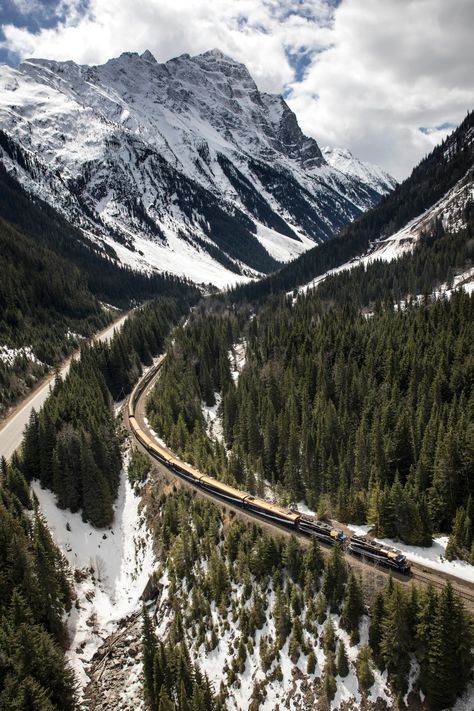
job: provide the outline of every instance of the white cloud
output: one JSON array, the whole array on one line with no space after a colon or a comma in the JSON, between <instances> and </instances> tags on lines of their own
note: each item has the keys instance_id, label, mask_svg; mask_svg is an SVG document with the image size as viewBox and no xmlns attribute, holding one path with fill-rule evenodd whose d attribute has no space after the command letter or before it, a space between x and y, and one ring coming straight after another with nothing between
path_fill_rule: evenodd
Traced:
<instances>
[{"instance_id":1,"label":"white cloud","mask_svg":"<svg viewBox=\"0 0 474 711\"><path fill-rule=\"evenodd\" d=\"M127 50L142 52L149 48L160 62L185 52L193 54L217 47L246 64L262 91L289 91L289 103L296 112L302 128L321 143L348 146L358 157L378 163L402 178L445 132L420 133L419 127L435 127L447 122L458 123L474 102L472 29L474 17L473 0L343 0L337 8L330 0L130 0L91 0L87 13L80 16L78 0L61 0L68 19L53 29L45 29L35 34L12 25L3 26L5 37L4 46L20 55L74 60L81 63L100 63ZM313 57L302 81L296 82L288 57L302 52L312 53Z\"/></svg>"},{"instance_id":2,"label":"white cloud","mask_svg":"<svg viewBox=\"0 0 474 711\"><path fill-rule=\"evenodd\" d=\"M332 35L333 45L315 58L303 81L292 86L289 103L296 112L303 130L316 136L321 143L346 145L359 157L378 163L400 178L449 131L440 130L427 134L420 133L419 127L434 127L446 123L458 124L468 109L474 108L474 44L472 40L472 28L474 24L474 4L468 0L345 0L336 11Z\"/></svg>"}]
</instances>

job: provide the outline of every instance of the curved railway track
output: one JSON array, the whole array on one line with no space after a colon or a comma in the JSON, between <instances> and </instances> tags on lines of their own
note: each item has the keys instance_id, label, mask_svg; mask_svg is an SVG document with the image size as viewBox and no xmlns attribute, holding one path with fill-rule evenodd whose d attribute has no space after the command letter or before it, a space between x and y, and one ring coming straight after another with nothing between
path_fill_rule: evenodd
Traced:
<instances>
[{"instance_id":1,"label":"curved railway track","mask_svg":"<svg viewBox=\"0 0 474 711\"><path fill-rule=\"evenodd\" d=\"M448 573L440 572L433 569L428 570L424 567L412 562L410 576L404 575L394 570L375 564L366 557L354 557L346 552L345 557L350 566L359 570L364 569L374 576L381 574L386 577L391 574L397 581L405 584L417 581L424 586L431 585L435 588L442 589L447 581L451 582L456 592L470 610L474 613L474 584L467 582ZM132 433L136 440L155 463L159 463L168 474L190 487L200 495L211 500L215 503L234 511L237 515L257 522L275 535L296 535L304 544L308 544L309 538L300 532L289 528L276 521L265 519L249 510L238 507L235 502L223 500L211 492L199 488L191 481L184 479L169 466L151 453L137 437L136 425L130 427ZM153 441L153 436L145 420L145 403L146 397L157 379L165 356L162 356L157 363L151 367L135 387L130 396L127 410L129 417L129 424L136 418L139 430L146 433L147 437ZM322 549L325 554L329 554L330 544L320 540L323 545ZM166 450L171 458L179 462L173 453Z\"/></svg>"},{"instance_id":2,"label":"curved railway track","mask_svg":"<svg viewBox=\"0 0 474 711\"><path fill-rule=\"evenodd\" d=\"M443 589L447 581L446 579L439 580L435 575L422 573L417 567L412 567L412 576L415 580L419 580L428 586L430 585L435 588ZM463 588L461 588L457 585L453 585L458 596L468 603L469 603L469 607L474 607L474 592L470 592Z\"/></svg>"}]
</instances>

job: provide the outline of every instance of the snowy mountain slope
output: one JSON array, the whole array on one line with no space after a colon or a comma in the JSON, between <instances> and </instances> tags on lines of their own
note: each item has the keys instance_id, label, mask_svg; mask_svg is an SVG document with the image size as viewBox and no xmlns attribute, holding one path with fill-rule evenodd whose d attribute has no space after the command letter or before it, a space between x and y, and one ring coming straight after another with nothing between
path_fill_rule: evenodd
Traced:
<instances>
[{"instance_id":1,"label":"snowy mountain slope","mask_svg":"<svg viewBox=\"0 0 474 711\"><path fill-rule=\"evenodd\" d=\"M371 186L375 191L384 194L391 191L396 187L397 183L395 179L379 167L370 163L362 161L353 156L348 149L326 146L321 149L322 154L329 165L347 175L359 179L364 183Z\"/></svg>"},{"instance_id":2,"label":"snowy mountain slope","mask_svg":"<svg viewBox=\"0 0 474 711\"><path fill-rule=\"evenodd\" d=\"M474 169L472 169L456 183L456 185L431 207L395 233L373 245L364 255L353 259L317 277L301 287L299 291L303 292L316 287L325 280L327 276L351 269L362 264L367 265L377 260L389 262L413 250L422 234L429 231L439 219L447 231L455 232L466 226L466 208L468 204L474 203ZM456 284L471 292L473 279L472 270L468 269L466 273L457 277Z\"/></svg>"},{"instance_id":3,"label":"snowy mountain slope","mask_svg":"<svg viewBox=\"0 0 474 711\"><path fill-rule=\"evenodd\" d=\"M293 113L281 97L260 92L245 67L215 49L193 58L186 54L159 65L150 53L125 53L101 66L80 66L72 62L27 60L16 69L0 65L0 159L22 184L54 206L97 241L119 247L121 261L143 269L159 268L221 285L275 269L277 265L326 240L392 188L390 179L383 180L381 171L364 166L359 172L342 165L333 167L322 154L315 140L304 136Z\"/></svg>"}]
</instances>

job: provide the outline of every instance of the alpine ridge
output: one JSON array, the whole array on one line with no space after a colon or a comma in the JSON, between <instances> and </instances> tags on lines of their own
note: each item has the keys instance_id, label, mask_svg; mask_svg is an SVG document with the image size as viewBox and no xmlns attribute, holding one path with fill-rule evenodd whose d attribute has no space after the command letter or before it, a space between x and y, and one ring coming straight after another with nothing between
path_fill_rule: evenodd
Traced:
<instances>
[{"instance_id":1,"label":"alpine ridge","mask_svg":"<svg viewBox=\"0 0 474 711\"><path fill-rule=\"evenodd\" d=\"M144 271L167 271L220 286L272 271L316 244L327 241L395 186L392 178L375 168L351 159L334 161L334 152L321 151L316 141L303 134L293 113L281 96L260 92L246 67L215 49L194 57L185 54L160 65L148 50L141 55L129 51L101 66L81 66L71 61L26 60L16 69L0 65L0 162L28 191L49 203L106 251L113 249L119 261Z\"/></svg>"}]
</instances>

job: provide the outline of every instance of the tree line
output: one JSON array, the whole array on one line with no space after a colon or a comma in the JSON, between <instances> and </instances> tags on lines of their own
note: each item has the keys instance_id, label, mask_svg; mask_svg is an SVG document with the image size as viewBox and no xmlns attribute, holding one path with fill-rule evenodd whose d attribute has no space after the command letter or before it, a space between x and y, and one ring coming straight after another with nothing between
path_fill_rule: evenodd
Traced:
<instances>
[{"instance_id":1,"label":"tree line","mask_svg":"<svg viewBox=\"0 0 474 711\"><path fill-rule=\"evenodd\" d=\"M99 527L110 525L113 518L113 505L118 487L121 469L121 434L113 413L113 402L127 396L141 373L143 365L151 365L154 356L161 352L171 328L189 308L189 301L162 298L152 302L136 312L122 327L109 344L99 342L82 349L80 359L72 363L69 373L64 380L57 378L51 393L40 413L33 412L25 432L20 455L14 457L15 464L28 481L35 479L56 494L57 506L75 511L81 510L84 519Z\"/></svg>"},{"instance_id":2,"label":"tree line","mask_svg":"<svg viewBox=\"0 0 474 711\"><path fill-rule=\"evenodd\" d=\"M474 299L461 291L453 294L451 299L414 305L404 310L386 308L368 317L347 305L330 309L313 293L296 300L281 297L248 321L242 332L237 314L196 315L184 330L177 331L175 343L149 404L149 416L156 431L184 457L210 473L252 491L262 492L266 480L287 504L304 499L322 518L331 517L343 522L372 523L376 534L418 545L430 545L433 531L450 532L458 510L472 496L474 393L473 389L474 347L472 330ZM218 394L224 441L210 442L201 405L213 405ZM231 351L239 333L246 341L246 362L237 382L231 377ZM470 549L473 535L469 532L467 544Z\"/></svg>"},{"instance_id":3,"label":"tree line","mask_svg":"<svg viewBox=\"0 0 474 711\"><path fill-rule=\"evenodd\" d=\"M470 136L474 122L474 112L470 111L460 126L415 167L410 176L375 206L345 228L341 233L322 245L313 248L268 277L259 281L237 286L231 291L230 300L236 302L255 301L279 293L286 292L310 281L316 277L364 253L377 241L394 233L434 204L471 170L473 161L474 149Z\"/></svg>"},{"instance_id":4,"label":"tree line","mask_svg":"<svg viewBox=\"0 0 474 711\"><path fill-rule=\"evenodd\" d=\"M76 708L76 686L72 670L66 664L63 652L68 642L64 618L72 603L72 588L69 568L59 549L54 545L47 527L36 507L25 478L15 463L9 464L2 458L0 472L0 709L9 711L71 711Z\"/></svg>"},{"instance_id":5,"label":"tree line","mask_svg":"<svg viewBox=\"0 0 474 711\"><path fill-rule=\"evenodd\" d=\"M112 310L103 306L102 301L123 309L161 294L178 298L197 291L189 283L166 274L144 274L120 265L113 249L101 246L83 235L50 206L30 195L0 165L0 269L2 276L0 284L0 345L13 349L30 348L34 358L19 354L10 362L0 359L0 412L26 393L35 382L76 348L79 343L110 322Z\"/></svg>"}]
</instances>

